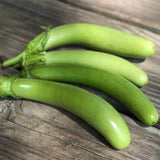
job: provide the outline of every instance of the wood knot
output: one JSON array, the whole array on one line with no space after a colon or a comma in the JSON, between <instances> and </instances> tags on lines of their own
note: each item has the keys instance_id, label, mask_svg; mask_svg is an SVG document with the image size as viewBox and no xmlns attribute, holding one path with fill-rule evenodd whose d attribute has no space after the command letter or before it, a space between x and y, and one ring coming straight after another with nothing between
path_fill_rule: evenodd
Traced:
<instances>
[{"instance_id":1,"label":"wood knot","mask_svg":"<svg viewBox=\"0 0 160 160\"><path fill-rule=\"evenodd\" d=\"M12 119L12 120L15 119L16 115L16 112L22 112L21 103L23 102L20 100L15 100L11 98L6 98L8 99L4 98L6 99L0 99L0 123L7 120Z\"/></svg>"}]
</instances>

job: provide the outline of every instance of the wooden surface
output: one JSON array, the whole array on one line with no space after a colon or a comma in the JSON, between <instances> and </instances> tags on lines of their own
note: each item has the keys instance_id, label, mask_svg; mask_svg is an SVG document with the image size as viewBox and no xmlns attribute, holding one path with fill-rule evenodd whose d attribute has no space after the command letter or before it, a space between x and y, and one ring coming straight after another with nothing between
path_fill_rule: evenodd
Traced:
<instances>
[{"instance_id":1,"label":"wooden surface","mask_svg":"<svg viewBox=\"0 0 160 160\"><path fill-rule=\"evenodd\" d=\"M118 109L123 111L122 115L128 125L131 132L132 141L129 147L123 150L118 151L113 149L98 132L79 118L68 112L55 106L51 106L25 100L22 101L9 98L0 99L0 160L91 160L150 160L160 160L160 120L155 126L151 127L144 126L134 117L130 115L123 109ZM54 27L65 24L79 22L84 22L110 26L131 33L145 37L153 41L156 45L157 49L154 55L142 61L130 60L137 65L147 73L149 78L149 83L141 89L155 105L160 115L160 56L159 54L160 50L159 46L160 38L160 0L116 0L112 1L108 0L25 0L0 0L0 61L10 58L20 53L25 47L28 41L41 32L40 26L46 26L50 25ZM79 87L83 87L107 100L117 108L124 107L117 102L101 92L82 86ZM4 70L0 70L0 75L5 75L16 72L13 68L8 68Z\"/></svg>"}]
</instances>

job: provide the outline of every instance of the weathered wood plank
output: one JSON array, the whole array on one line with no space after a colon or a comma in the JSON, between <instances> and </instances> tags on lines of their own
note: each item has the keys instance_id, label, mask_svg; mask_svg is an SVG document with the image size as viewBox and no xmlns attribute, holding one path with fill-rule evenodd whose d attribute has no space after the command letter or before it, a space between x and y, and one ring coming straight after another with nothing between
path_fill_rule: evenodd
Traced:
<instances>
[{"instance_id":1,"label":"weathered wood plank","mask_svg":"<svg viewBox=\"0 0 160 160\"><path fill-rule=\"evenodd\" d=\"M67 112L63 111L62 115L61 112L59 117L59 111L55 111L54 110L56 109L41 105L34 115L31 112L31 108L30 112L18 113L17 114L14 120L9 118L9 126L10 124L14 132L9 131L3 132L3 136L13 140L25 146L30 147L50 156L57 156L54 158L62 158L63 154L66 158L71 159L80 156L79 158L84 159L89 159L94 157L96 159L104 159L111 158L113 154L115 159L147 159L153 159L158 160L159 154L160 141L156 141L160 136L159 130L152 127L139 126L139 124L135 121L130 120L127 116L123 116L127 123L131 132L132 136L132 140L131 145L127 148L121 151L115 152L98 133L91 129L91 127L87 125L87 128L92 131L88 136L87 130L86 130L81 127L86 125L86 123L72 115ZM48 119L40 116L40 115L44 109ZM30 105L22 104L23 110L27 110ZM57 112L56 122L53 120L53 115ZM66 120L69 126L64 123ZM78 123L83 124L79 127ZM85 157L79 155L81 154L85 155ZM91 137L92 132L95 132ZM72 117L74 120L73 122Z\"/></svg>"},{"instance_id":2,"label":"weathered wood plank","mask_svg":"<svg viewBox=\"0 0 160 160\"><path fill-rule=\"evenodd\" d=\"M0 31L0 35L5 35L5 44L0 42L0 55L4 55L8 58L16 55L22 51L25 46L27 42L40 32L39 26L43 25L47 25L51 24L51 25L55 26L67 23L83 22L94 23L96 18L97 24L105 25L123 30L124 31L139 35L150 39L156 44L157 48L156 53L152 56L148 58L143 62L136 64L141 68L149 75L153 75L152 77L156 77L156 83L149 81L149 85L145 86L142 90L146 93L149 98L153 99L153 103L155 103L159 113L160 113L160 104L157 105L159 95L156 99L155 96L150 97L149 90L153 90L154 94L159 93L160 87L159 85L157 85L160 81L159 73L160 67L159 65L160 57L158 53L159 51L159 46L160 36L155 33L149 31L141 28L106 17L102 15L99 15L95 13L78 8L74 7L62 2L58 1L52 1L46 0L45 3L41 3L35 0L30 3L29 4L30 0L27 0L22 3L18 0L9 1L5 0L1 5L3 9L1 11L3 16L4 14L8 19L3 20L0 25L4 27ZM8 9L4 9L5 7ZM17 14L10 14L15 13ZM21 47L21 49L18 48ZM8 24L5 23L10 23Z\"/></svg>"},{"instance_id":3,"label":"weathered wood plank","mask_svg":"<svg viewBox=\"0 0 160 160\"><path fill-rule=\"evenodd\" d=\"M156 0L152 1L152 0L114 0L115 1L105 0L101 1L101 0L76 0L60 0L66 3L68 3L74 6L80 7L84 9L89 10L96 13L104 15L113 19L117 19L117 20L132 24L133 25L140 26L147 29L151 30L157 33L160 33L160 23L158 20L160 17L160 11L159 13L160 5L160 1Z\"/></svg>"},{"instance_id":4,"label":"weathered wood plank","mask_svg":"<svg viewBox=\"0 0 160 160\"><path fill-rule=\"evenodd\" d=\"M0 159L8 160L13 159L43 159L96 159L125 159L132 160L130 159L145 160L147 159L160 160L160 129L160 122L154 127L146 127L130 115L122 115L127 123L131 132L132 140L131 145L126 149L119 151L112 149L102 136L86 123L74 115L55 106L51 106L29 101L23 101L22 104L16 101L10 101L1 99L0 104ZM159 21L156 25L155 21L159 14L157 10L159 5L159 1L155 1L151 4L156 4L155 12L147 6L149 4L149 0L147 0L145 5L139 5L140 1L136 0L133 9L140 7L149 12L145 15L141 15L137 13L133 13L128 6L127 10L122 11L124 6L119 3L121 2L125 2L129 4L131 1L127 2L124 0L112 2L104 1L97 5L98 0L93 1L89 0L85 1L81 0L76 1L68 0L59 1L43 0L27 0L23 1L17 0L0 0L0 59L9 58L14 56L23 51L28 41L41 32L40 25L52 25L53 27L68 23L85 22L90 23L94 23L113 27L148 38L154 41L157 47L156 53L151 57L140 63L136 61L130 60L134 62L148 74L149 78L149 83L144 87L140 89L148 96L155 105L160 113L160 105L159 98L160 88L159 84L160 80L160 76L159 72L160 68L159 64L160 60L159 52L160 50L158 46L159 44L160 38L156 31L159 31ZM86 87L85 88L111 102L111 103L120 107L121 105L100 92ZM1 71L0 75L7 75L16 71L10 68ZM117 11L112 10L116 2ZM149 13L155 16L148 17ZM106 9L105 3L109 3ZM3 117L1 113L3 107Z\"/></svg>"}]
</instances>

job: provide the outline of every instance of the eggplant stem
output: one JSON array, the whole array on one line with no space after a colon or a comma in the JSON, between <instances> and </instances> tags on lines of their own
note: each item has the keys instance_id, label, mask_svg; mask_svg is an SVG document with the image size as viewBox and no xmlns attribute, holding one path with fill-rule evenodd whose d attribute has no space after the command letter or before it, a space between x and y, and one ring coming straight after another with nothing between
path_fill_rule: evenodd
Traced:
<instances>
[{"instance_id":1,"label":"eggplant stem","mask_svg":"<svg viewBox=\"0 0 160 160\"><path fill-rule=\"evenodd\" d=\"M23 52L18 55L14 57L3 62L3 68L5 68L9 66L11 66L15 64L19 64L17 63L20 62L21 58L25 55L25 52Z\"/></svg>"}]
</instances>

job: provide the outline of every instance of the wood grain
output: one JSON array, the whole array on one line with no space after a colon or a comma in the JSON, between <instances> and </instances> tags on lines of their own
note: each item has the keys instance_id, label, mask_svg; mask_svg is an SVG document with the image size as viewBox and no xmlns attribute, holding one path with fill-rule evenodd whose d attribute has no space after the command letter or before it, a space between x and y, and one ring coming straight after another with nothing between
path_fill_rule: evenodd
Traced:
<instances>
[{"instance_id":1,"label":"wood grain","mask_svg":"<svg viewBox=\"0 0 160 160\"><path fill-rule=\"evenodd\" d=\"M47 106L40 104L39 106L33 102L25 101L22 105L23 114L16 112L16 116L14 119L9 117L6 128L3 128L3 135L1 131L1 140L4 144L4 140L12 141L12 143L19 143L24 146L32 148L33 150L37 150L43 154L45 154L49 157L60 159L64 158L67 159L74 159L75 156L78 159L92 159L90 158L99 159L104 159L111 158L114 154L114 159L154 159L159 156L159 150L160 144L157 140L159 137L159 130L155 128L151 127L146 127L140 124L136 121L131 120L129 117L122 115L126 121L132 134L132 141L131 145L127 148L120 151L116 151L108 145L104 139L88 125L83 121L75 116L63 110L57 110L57 108L51 108ZM31 112L35 106L34 113ZM82 158L81 154L86 155ZM44 112L46 116L43 115ZM85 126L87 129L86 131Z\"/></svg>"},{"instance_id":2,"label":"wood grain","mask_svg":"<svg viewBox=\"0 0 160 160\"><path fill-rule=\"evenodd\" d=\"M112 148L104 139L100 134L82 120L74 115L55 106L51 106L30 101L25 100L21 101L16 101L10 98L0 99L0 159L5 160L45 160L43 159L52 160L72 159L77 160L81 159L107 160L120 160L124 159L129 160L160 160L160 121L154 127L148 127L143 125L133 116L126 111L121 104L99 91L80 85L82 87L100 96L108 101L118 109L127 123L131 132L132 141L129 147L123 150L117 151ZM143 0L138 0L132 1L122 0L110 1L106 0L102 1L80 0L75 1L71 0L26 0L22 1L18 0L0 0L0 61L10 58L22 52L28 41L41 32L40 25L51 25L54 27L64 24L80 22L91 23L103 25L116 28L131 33L145 37L153 41L156 45L157 49L154 55L144 60L129 59L146 72L149 78L149 83L141 89L155 105L160 114L160 73L159 75L160 67L159 44L160 40L159 31L159 13L160 5L159 1ZM11 68L0 70L0 75L6 75L18 72Z\"/></svg>"},{"instance_id":3,"label":"wood grain","mask_svg":"<svg viewBox=\"0 0 160 160\"><path fill-rule=\"evenodd\" d=\"M76 6L84 9L89 10L96 13L104 15L107 17L111 17L114 19L128 23L129 23L136 26L142 27L146 29L152 30L153 32L160 33L160 25L159 21L156 21L160 18L160 14L159 10L160 6L160 1L156 0L153 1L149 0L133 0L135 1L129 0L116 0L112 1L106 0L103 1L99 0L73 0L60 0L66 3L68 3L74 6Z\"/></svg>"}]
</instances>

